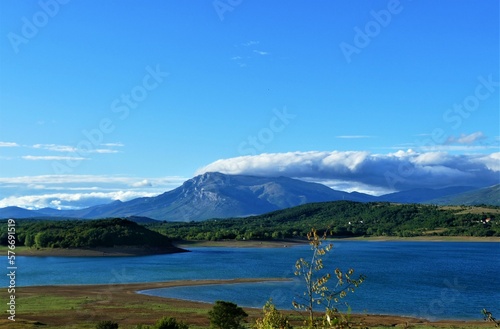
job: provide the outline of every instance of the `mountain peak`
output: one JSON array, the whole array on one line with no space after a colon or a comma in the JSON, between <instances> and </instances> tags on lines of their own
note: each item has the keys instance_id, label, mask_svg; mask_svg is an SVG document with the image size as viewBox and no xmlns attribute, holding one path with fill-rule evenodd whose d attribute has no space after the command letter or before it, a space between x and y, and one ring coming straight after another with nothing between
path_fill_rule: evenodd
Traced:
<instances>
[{"instance_id":1,"label":"mountain peak","mask_svg":"<svg viewBox=\"0 0 500 329\"><path fill-rule=\"evenodd\" d=\"M196 221L214 218L240 217L259 214L292 207L308 203L343 200L364 202L375 201L382 201L412 203L425 203L436 197L455 194L459 192L465 192L472 188L466 187L446 188L439 190L432 190L424 189L399 192L378 197L356 192L350 193L334 190L322 184L303 181L283 176L277 177L269 177L242 175L230 175L217 172L206 172L186 181L182 186L154 197L143 197L124 202L119 201L78 210L66 210L42 209L35 211L14 207L0 208L0 218L25 218L42 216L85 218L92 219L96 218L140 216L159 220L180 221ZM482 190L477 199L481 202L488 200L498 200L499 185ZM472 194L463 194L464 199L472 199Z\"/></svg>"},{"instance_id":2,"label":"mountain peak","mask_svg":"<svg viewBox=\"0 0 500 329\"><path fill-rule=\"evenodd\" d=\"M182 186L155 197L135 199L125 202L96 206L71 212L61 211L61 216L88 218L142 216L159 220L180 221L196 221L214 218L241 217L269 212L312 202L318 202L348 199L349 194L333 190L322 184L312 183L284 177L265 177L242 175L229 175L218 172L206 172L186 181Z\"/></svg>"},{"instance_id":3,"label":"mountain peak","mask_svg":"<svg viewBox=\"0 0 500 329\"><path fill-rule=\"evenodd\" d=\"M228 180L228 175L223 174L219 172L206 172L191 179L199 185L202 184L213 183L222 184L227 182Z\"/></svg>"}]
</instances>

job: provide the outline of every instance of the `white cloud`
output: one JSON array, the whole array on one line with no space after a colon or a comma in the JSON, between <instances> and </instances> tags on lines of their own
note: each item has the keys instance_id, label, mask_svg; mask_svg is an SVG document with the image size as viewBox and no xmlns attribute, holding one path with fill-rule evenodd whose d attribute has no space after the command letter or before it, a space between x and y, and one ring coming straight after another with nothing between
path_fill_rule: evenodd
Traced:
<instances>
[{"instance_id":1,"label":"white cloud","mask_svg":"<svg viewBox=\"0 0 500 329\"><path fill-rule=\"evenodd\" d=\"M0 140L0 147L19 147L20 145L14 142L1 142Z\"/></svg>"},{"instance_id":2,"label":"white cloud","mask_svg":"<svg viewBox=\"0 0 500 329\"><path fill-rule=\"evenodd\" d=\"M473 145L478 142L487 138L484 134L483 132L479 131L474 133L473 133L466 135L467 134L462 134L458 137L451 135L446 140L445 144L456 144L469 145Z\"/></svg>"},{"instance_id":3,"label":"white cloud","mask_svg":"<svg viewBox=\"0 0 500 329\"><path fill-rule=\"evenodd\" d=\"M496 172L500 172L500 152L498 153L491 153L493 154L483 156L476 159L477 162L483 165L490 170Z\"/></svg>"},{"instance_id":4,"label":"white cloud","mask_svg":"<svg viewBox=\"0 0 500 329\"><path fill-rule=\"evenodd\" d=\"M254 58L256 54L260 56L266 56L271 54L266 51L255 49L256 44L257 45L261 43L258 41L250 41L234 45L238 50L244 54L236 55L229 58L236 63L240 67L247 67L247 63L244 61Z\"/></svg>"},{"instance_id":5,"label":"white cloud","mask_svg":"<svg viewBox=\"0 0 500 329\"><path fill-rule=\"evenodd\" d=\"M102 154L107 154L120 153L120 151L113 149L94 149L96 150L93 150L90 152Z\"/></svg>"},{"instance_id":6,"label":"white cloud","mask_svg":"<svg viewBox=\"0 0 500 329\"><path fill-rule=\"evenodd\" d=\"M478 141L486 138L486 137L481 131L467 135L462 134L457 140L458 143L463 144L472 144Z\"/></svg>"},{"instance_id":7,"label":"white cloud","mask_svg":"<svg viewBox=\"0 0 500 329\"><path fill-rule=\"evenodd\" d=\"M444 152L430 152L426 153L418 154L410 160L415 164L423 166L428 165L440 165L444 164L449 161L450 157L449 159L448 153Z\"/></svg>"},{"instance_id":8,"label":"white cloud","mask_svg":"<svg viewBox=\"0 0 500 329\"><path fill-rule=\"evenodd\" d=\"M349 192L356 192L374 195L378 196L381 195L391 193L396 191L388 187L380 187L369 185L359 182L346 181L342 180L330 179L323 179L319 180L316 178L309 178L305 177L299 179L311 182L320 183L329 187L335 190Z\"/></svg>"},{"instance_id":9,"label":"white cloud","mask_svg":"<svg viewBox=\"0 0 500 329\"><path fill-rule=\"evenodd\" d=\"M138 182L133 183L131 186L134 187L151 187L152 185L150 181L146 179L143 180Z\"/></svg>"},{"instance_id":10,"label":"white cloud","mask_svg":"<svg viewBox=\"0 0 500 329\"><path fill-rule=\"evenodd\" d=\"M93 186L107 184L117 185L122 184L125 186L131 186L135 183L145 180L145 178L141 178L125 176L101 175L39 175L35 176L0 177L0 185L5 184L27 185L32 184L38 184L48 186L68 184L89 184ZM188 178L177 176L171 176L169 177L148 178L147 180L156 186L179 185Z\"/></svg>"},{"instance_id":11,"label":"white cloud","mask_svg":"<svg viewBox=\"0 0 500 329\"><path fill-rule=\"evenodd\" d=\"M257 41L249 41L244 43L243 43L240 45L247 47L259 44L261 42Z\"/></svg>"},{"instance_id":12,"label":"white cloud","mask_svg":"<svg viewBox=\"0 0 500 329\"><path fill-rule=\"evenodd\" d=\"M340 171L344 171L346 170L354 172L358 170L359 166L364 162L369 154L368 152L333 152L322 160L322 164L327 167L334 168Z\"/></svg>"},{"instance_id":13,"label":"white cloud","mask_svg":"<svg viewBox=\"0 0 500 329\"><path fill-rule=\"evenodd\" d=\"M124 145L125 144L118 142L114 142L116 143L103 143L99 145L110 147L123 147Z\"/></svg>"},{"instance_id":14,"label":"white cloud","mask_svg":"<svg viewBox=\"0 0 500 329\"><path fill-rule=\"evenodd\" d=\"M327 152L314 151L310 152L296 152L254 155L218 160L198 170L197 174L212 171L216 171L229 174L245 174L261 176L286 176L310 180L321 183L335 181L339 186L341 181L345 190L352 190L361 185L366 192L370 190L375 194L381 191L402 190L420 187L441 188L451 186L482 186L498 184L500 167L499 161L500 153L495 153L488 155L456 155L442 152L421 153L411 150L385 154L374 154L367 152L356 151L342 152L337 151Z\"/></svg>"},{"instance_id":15,"label":"white cloud","mask_svg":"<svg viewBox=\"0 0 500 329\"><path fill-rule=\"evenodd\" d=\"M447 144L443 145L432 145L419 147L418 149L424 152L436 152L440 151L445 152L461 152L465 151L466 152L479 151L492 150L496 150L500 149L498 142L490 144L472 145L451 145Z\"/></svg>"},{"instance_id":16,"label":"white cloud","mask_svg":"<svg viewBox=\"0 0 500 329\"><path fill-rule=\"evenodd\" d=\"M400 149L406 147L411 147L422 152L468 152L493 150L497 151L500 150L500 142L499 138L495 136L491 137L486 136L482 131L478 131L468 134L462 134L458 136L450 135L443 135L437 136L433 134L421 134L415 135L421 137L427 137L421 140L419 139L412 143L402 144L391 146L380 147L377 149Z\"/></svg>"},{"instance_id":17,"label":"white cloud","mask_svg":"<svg viewBox=\"0 0 500 329\"><path fill-rule=\"evenodd\" d=\"M336 138L345 139L359 139L370 138L374 138L374 136L364 135L339 135L341 136L336 136Z\"/></svg>"},{"instance_id":18,"label":"white cloud","mask_svg":"<svg viewBox=\"0 0 500 329\"><path fill-rule=\"evenodd\" d=\"M37 144L33 145L33 148L46 150L58 152L76 152L77 150L75 147L66 145L46 144Z\"/></svg>"},{"instance_id":19,"label":"white cloud","mask_svg":"<svg viewBox=\"0 0 500 329\"><path fill-rule=\"evenodd\" d=\"M67 209L81 208L95 205L108 203L117 200L124 201L139 197L155 196L180 186L187 178L176 176L151 178L104 175L40 175L38 176L0 177L0 207L15 206L31 209L37 209L45 207L52 207L56 204L62 208Z\"/></svg>"},{"instance_id":20,"label":"white cloud","mask_svg":"<svg viewBox=\"0 0 500 329\"><path fill-rule=\"evenodd\" d=\"M68 193L41 194L37 195L11 196L7 197L0 200L0 208L11 206L16 206L28 209L39 209L47 207L51 207L59 209L77 209L110 202L115 200L126 201L140 197L151 197L156 195L156 193L136 191L116 191L112 192Z\"/></svg>"},{"instance_id":21,"label":"white cloud","mask_svg":"<svg viewBox=\"0 0 500 329\"><path fill-rule=\"evenodd\" d=\"M260 55L264 55L262 56L266 55L269 55L269 53L265 51L255 50L253 52L258 54Z\"/></svg>"},{"instance_id":22,"label":"white cloud","mask_svg":"<svg viewBox=\"0 0 500 329\"><path fill-rule=\"evenodd\" d=\"M40 161L38 160L45 161L64 161L66 160L71 161L75 161L90 160L87 158L82 157L64 156L41 156L25 155L27 156L22 156L22 159L33 161Z\"/></svg>"},{"instance_id":23,"label":"white cloud","mask_svg":"<svg viewBox=\"0 0 500 329\"><path fill-rule=\"evenodd\" d=\"M62 209L62 205L61 207L62 202L59 200L52 200L50 203L51 208L54 208L60 210Z\"/></svg>"},{"instance_id":24,"label":"white cloud","mask_svg":"<svg viewBox=\"0 0 500 329\"><path fill-rule=\"evenodd\" d=\"M112 147L121 147L124 145L120 143L106 143L99 146L105 146L109 148L101 148L80 150L75 147L67 145L49 144L36 144L32 147L36 149L41 149L50 151L59 152L73 153L77 152L86 153L95 153L104 154L115 153L119 153L119 151Z\"/></svg>"}]
</instances>

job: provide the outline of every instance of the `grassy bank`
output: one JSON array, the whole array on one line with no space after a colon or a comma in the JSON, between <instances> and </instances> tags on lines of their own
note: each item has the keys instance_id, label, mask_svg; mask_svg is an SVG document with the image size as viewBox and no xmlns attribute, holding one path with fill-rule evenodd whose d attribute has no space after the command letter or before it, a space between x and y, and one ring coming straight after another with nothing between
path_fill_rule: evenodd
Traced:
<instances>
[{"instance_id":1,"label":"grassy bank","mask_svg":"<svg viewBox=\"0 0 500 329\"><path fill-rule=\"evenodd\" d=\"M128 284L21 287L16 289L16 322L7 320L7 313L0 321L0 328L14 329L18 328L29 329L41 328L48 329L59 329L66 328L77 329L94 328L97 321L110 320L119 323L120 328L131 329L140 324L152 324L164 316L171 316L187 323L193 328L209 328L208 311L212 308L211 304L177 300L137 294L137 291L151 289L170 287L215 284L258 282L267 281L259 279L240 279L236 280L216 280L182 281ZM355 315L352 320L353 324L363 327L384 328L396 326L422 328L484 328L493 327L491 323L480 321L448 321L430 322L425 320L394 316L366 315ZM257 318L263 316L260 309L245 309L249 315L248 322L250 328ZM296 312L286 312L291 317L294 326L302 326L302 317ZM1 300L8 300L7 292L5 288L0 294Z\"/></svg>"},{"instance_id":2,"label":"grassy bank","mask_svg":"<svg viewBox=\"0 0 500 329\"><path fill-rule=\"evenodd\" d=\"M16 256L37 256L42 257L46 256L57 257L103 257L139 256L176 253L180 252L184 252L187 250L175 247L168 247L160 248L141 246L124 246L106 247L84 248L29 248L24 246L17 247L14 251ZM0 249L0 254L7 255L8 248L3 245Z\"/></svg>"}]
</instances>

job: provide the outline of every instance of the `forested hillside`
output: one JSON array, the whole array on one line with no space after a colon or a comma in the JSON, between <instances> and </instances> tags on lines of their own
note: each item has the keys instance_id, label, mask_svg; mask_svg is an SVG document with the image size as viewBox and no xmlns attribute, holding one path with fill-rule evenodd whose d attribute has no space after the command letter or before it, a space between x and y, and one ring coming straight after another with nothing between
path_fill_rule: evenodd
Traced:
<instances>
[{"instance_id":1,"label":"forested hillside","mask_svg":"<svg viewBox=\"0 0 500 329\"><path fill-rule=\"evenodd\" d=\"M228 219L214 219L202 222L149 224L149 228L165 234L174 239L193 240L252 239L278 239L302 237L313 227L319 230L331 229L332 235L339 237L368 236L398 236L407 237L425 235L489 236L500 236L500 226L495 218L500 215L500 207L444 207L416 204L362 203L347 201L337 201L335 202L313 203L252 217Z\"/></svg>"},{"instance_id":2,"label":"forested hillside","mask_svg":"<svg viewBox=\"0 0 500 329\"><path fill-rule=\"evenodd\" d=\"M36 248L86 248L103 247L126 246L145 246L159 248L172 247L170 239L163 235L148 229L136 223L123 219L109 219L105 220L88 220L84 221L76 220L54 221L34 220L16 220L16 230L17 246L24 246ZM0 238L0 245L7 245L7 225L1 225Z\"/></svg>"},{"instance_id":3,"label":"forested hillside","mask_svg":"<svg viewBox=\"0 0 500 329\"><path fill-rule=\"evenodd\" d=\"M164 222L140 225L125 219L47 221L26 219L16 221L17 245L35 248L91 248L98 247L131 246L171 247L171 240L215 240L234 239L238 240L303 238L312 227L321 232L328 229L334 237L379 236L397 236L401 237L424 236L500 236L500 225L496 217L500 217L500 207L477 207L473 206L447 207L414 204L372 203L362 203L346 201L313 203L252 217L227 219L214 219L201 222ZM7 225L0 225L0 245L7 245Z\"/></svg>"}]
</instances>

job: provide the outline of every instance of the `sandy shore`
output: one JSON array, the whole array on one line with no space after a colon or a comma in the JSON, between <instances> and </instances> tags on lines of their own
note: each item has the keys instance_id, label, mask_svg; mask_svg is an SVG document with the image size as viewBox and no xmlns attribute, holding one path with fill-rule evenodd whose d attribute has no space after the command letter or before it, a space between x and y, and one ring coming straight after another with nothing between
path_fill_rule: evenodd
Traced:
<instances>
[{"instance_id":1,"label":"sandy shore","mask_svg":"<svg viewBox=\"0 0 500 329\"><path fill-rule=\"evenodd\" d=\"M307 244L309 242L305 239L285 239L281 240L232 240L210 241L183 241L176 244L181 248L189 249L189 247L223 247L246 248L285 248L294 246L299 245Z\"/></svg>"},{"instance_id":2,"label":"sandy shore","mask_svg":"<svg viewBox=\"0 0 500 329\"><path fill-rule=\"evenodd\" d=\"M246 241L238 240L208 241L184 241L177 244L180 248L199 247L211 247L260 248L284 248L299 245L308 244L307 239L285 239L283 240L250 240ZM407 242L411 241L416 242L493 242L500 243L500 237L478 237L456 236L428 236L406 237L382 236L377 236L373 237L359 237L337 238L331 238L327 240L332 243L344 241L357 241L380 242Z\"/></svg>"},{"instance_id":3,"label":"sandy shore","mask_svg":"<svg viewBox=\"0 0 500 329\"><path fill-rule=\"evenodd\" d=\"M40 324L44 324L43 328L64 328L71 325L78 325L82 327L93 327L96 322L103 320L110 320L118 322L121 328L132 328L138 324L151 324L163 316L172 316L193 325L208 327L209 323L207 312L212 308L211 304L178 300L138 294L138 291L161 288L172 287L217 284L259 282L283 280L278 278L264 279L207 280L120 284L51 286L20 287L16 289L16 298L18 309L23 310L18 312L15 324L5 319L0 319L0 328L38 328ZM392 326L423 325L443 328L491 327L491 323L487 323L483 321L459 321L451 320L434 322L418 319L388 315L354 315L351 321L364 327L383 326ZM249 315L248 322L253 324L256 318L262 316L261 310L255 309L245 309ZM1 300L8 300L6 288L0 292ZM54 309L54 302L63 300L62 306ZM287 311L291 315L297 316L297 312ZM300 321L294 325L301 325Z\"/></svg>"},{"instance_id":4,"label":"sandy shore","mask_svg":"<svg viewBox=\"0 0 500 329\"><path fill-rule=\"evenodd\" d=\"M421 242L493 242L500 243L500 237L485 237L463 236L425 236L405 237L383 236L376 236L374 237L357 237L353 238L333 239L333 241L337 240L338 241L372 241L376 242L379 241L383 242L388 241L398 242L399 241L406 242L410 241Z\"/></svg>"}]
</instances>

